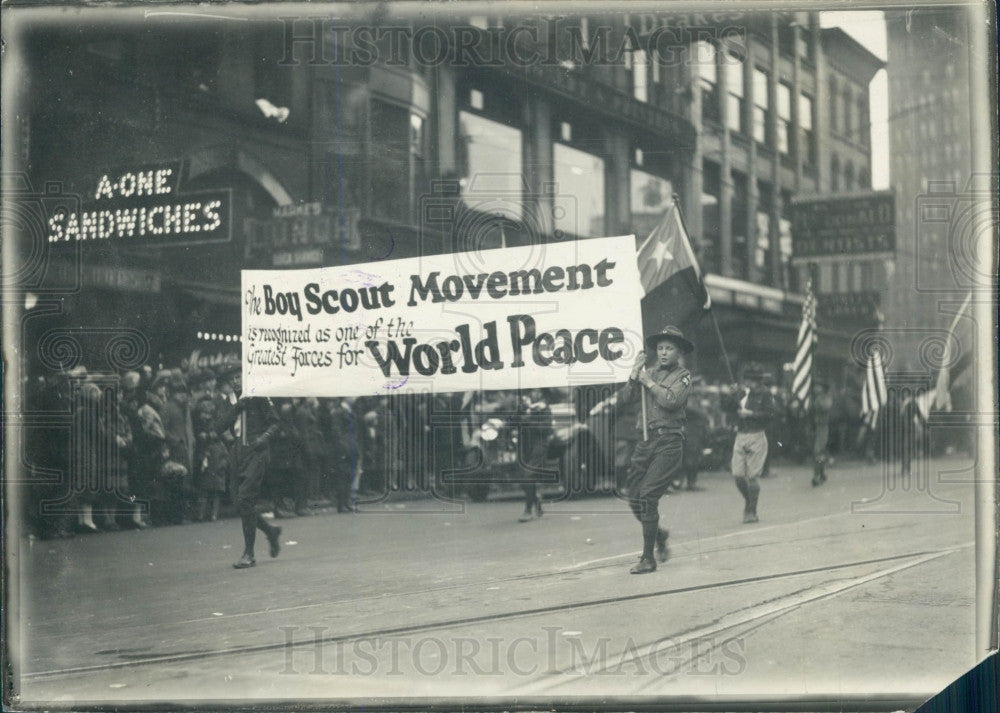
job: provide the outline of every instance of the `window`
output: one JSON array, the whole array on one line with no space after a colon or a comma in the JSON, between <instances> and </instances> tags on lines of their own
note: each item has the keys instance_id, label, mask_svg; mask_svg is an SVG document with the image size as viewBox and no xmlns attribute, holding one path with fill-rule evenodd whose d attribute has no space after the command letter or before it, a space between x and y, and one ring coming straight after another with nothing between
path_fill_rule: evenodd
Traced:
<instances>
[{"instance_id":1,"label":"window","mask_svg":"<svg viewBox=\"0 0 1000 713\"><path fill-rule=\"evenodd\" d=\"M643 102L648 102L648 93L649 71L647 55L646 51L641 49L634 49L625 56L631 56L631 65L632 85L633 95L636 100Z\"/></svg>"},{"instance_id":2,"label":"window","mask_svg":"<svg viewBox=\"0 0 1000 713\"><path fill-rule=\"evenodd\" d=\"M870 188L870 179L867 170L863 167L859 169L858 176L858 188L863 190Z\"/></svg>"},{"instance_id":3,"label":"window","mask_svg":"<svg viewBox=\"0 0 1000 713\"><path fill-rule=\"evenodd\" d=\"M742 120L744 101L744 87L743 64L739 59L728 52L722 55L726 64L727 112L727 125L730 130L740 132L743 128Z\"/></svg>"},{"instance_id":4,"label":"window","mask_svg":"<svg viewBox=\"0 0 1000 713\"><path fill-rule=\"evenodd\" d=\"M843 108L843 132L849 141L856 141L855 128L853 121L853 102L852 93L849 87L845 87L843 94L842 106Z\"/></svg>"},{"instance_id":5,"label":"window","mask_svg":"<svg viewBox=\"0 0 1000 713\"><path fill-rule=\"evenodd\" d=\"M768 73L756 67L753 71L753 100L754 104L752 122L752 131L754 140L761 144L767 144L767 120L769 104L768 85Z\"/></svg>"},{"instance_id":6,"label":"window","mask_svg":"<svg viewBox=\"0 0 1000 713\"><path fill-rule=\"evenodd\" d=\"M732 175L733 181L733 188L731 208L732 263L733 275L739 279L747 279L750 255L748 240L748 184L746 175L734 171Z\"/></svg>"},{"instance_id":7,"label":"window","mask_svg":"<svg viewBox=\"0 0 1000 713\"><path fill-rule=\"evenodd\" d=\"M852 162L847 161L844 170L844 187L845 191L851 191L855 189L854 180L854 167Z\"/></svg>"},{"instance_id":8,"label":"window","mask_svg":"<svg viewBox=\"0 0 1000 713\"><path fill-rule=\"evenodd\" d=\"M460 194L468 206L475 209L477 205L498 196L519 197L524 183L522 167L522 134L518 129L467 111L461 111L459 115L459 141L458 152L461 169Z\"/></svg>"},{"instance_id":9,"label":"window","mask_svg":"<svg viewBox=\"0 0 1000 713\"><path fill-rule=\"evenodd\" d=\"M575 211L557 212L554 218L554 228L568 236L599 236L605 234L605 184L604 161L600 158L576 148L560 143L555 143L553 154L555 180L559 194L575 196Z\"/></svg>"},{"instance_id":10,"label":"window","mask_svg":"<svg viewBox=\"0 0 1000 713\"><path fill-rule=\"evenodd\" d=\"M803 93L800 97L798 122L800 133L799 150L804 163L807 167L811 167L815 166L816 160L816 154L813 127L813 103L811 98Z\"/></svg>"},{"instance_id":11,"label":"window","mask_svg":"<svg viewBox=\"0 0 1000 713\"><path fill-rule=\"evenodd\" d=\"M796 285L792 284L791 262L793 251L791 224L788 213L790 209L790 198L789 194L783 194L782 214L779 220L779 242L780 264L781 273L778 286L788 289L796 289Z\"/></svg>"},{"instance_id":12,"label":"window","mask_svg":"<svg viewBox=\"0 0 1000 713\"><path fill-rule=\"evenodd\" d=\"M398 222L410 222L411 175L410 152L410 114L409 109L380 101L371 101L371 142L369 154L370 199L369 208L370 215Z\"/></svg>"},{"instance_id":13,"label":"window","mask_svg":"<svg viewBox=\"0 0 1000 713\"><path fill-rule=\"evenodd\" d=\"M672 202L673 187L671 181L637 167L633 167L630 172L630 191L631 231L642 237L649 234L659 222ZM636 166L642 166L642 150L636 149Z\"/></svg>"},{"instance_id":14,"label":"window","mask_svg":"<svg viewBox=\"0 0 1000 713\"><path fill-rule=\"evenodd\" d=\"M701 199L702 215L702 248L701 259L704 269L708 272L719 273L721 268L721 258L719 250L719 245L721 237L720 214L721 172L717 163L703 162L703 182Z\"/></svg>"},{"instance_id":15,"label":"window","mask_svg":"<svg viewBox=\"0 0 1000 713\"><path fill-rule=\"evenodd\" d=\"M859 130L859 140L864 146L868 147L870 142L870 130L867 103L867 101L863 94L857 99L857 111Z\"/></svg>"},{"instance_id":16,"label":"window","mask_svg":"<svg viewBox=\"0 0 1000 713\"><path fill-rule=\"evenodd\" d=\"M777 131L777 149L783 154L788 154L789 150L789 129L791 121L791 90L789 86L783 83L779 83L777 95L777 110L778 114Z\"/></svg>"},{"instance_id":17,"label":"window","mask_svg":"<svg viewBox=\"0 0 1000 713\"><path fill-rule=\"evenodd\" d=\"M773 284L770 266L771 237L770 232L770 212L772 205L772 190L769 185L761 184L759 188L759 194L756 217L756 239L754 247L754 257L753 262L763 284Z\"/></svg>"},{"instance_id":18,"label":"window","mask_svg":"<svg viewBox=\"0 0 1000 713\"><path fill-rule=\"evenodd\" d=\"M702 113L705 118L718 120L719 116L717 96L716 92L717 82L717 71L715 49L711 43L704 41L698 41L693 46L694 60L698 75L698 84L702 99Z\"/></svg>"},{"instance_id":19,"label":"window","mask_svg":"<svg viewBox=\"0 0 1000 713\"><path fill-rule=\"evenodd\" d=\"M829 82L828 96L829 104L830 131L835 132L839 131L839 92L836 79L831 76Z\"/></svg>"},{"instance_id":20,"label":"window","mask_svg":"<svg viewBox=\"0 0 1000 713\"><path fill-rule=\"evenodd\" d=\"M830 171L830 191L834 193L840 191L840 163L837 156L834 154L831 158Z\"/></svg>"}]
</instances>

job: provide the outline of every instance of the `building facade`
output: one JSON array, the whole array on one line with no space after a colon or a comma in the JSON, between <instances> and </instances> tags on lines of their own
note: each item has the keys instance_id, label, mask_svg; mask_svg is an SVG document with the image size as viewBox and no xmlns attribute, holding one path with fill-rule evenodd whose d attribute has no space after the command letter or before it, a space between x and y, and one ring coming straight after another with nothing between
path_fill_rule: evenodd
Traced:
<instances>
[{"instance_id":1,"label":"building facade","mask_svg":"<svg viewBox=\"0 0 1000 713\"><path fill-rule=\"evenodd\" d=\"M793 262L789 207L794 197L869 189L871 171L868 84L882 63L840 30L820 28L818 13L779 13L457 17L433 23L398 16L373 22L359 13L345 19L262 19L244 23L138 23L36 26L23 49L27 70L20 79L28 108L17 127L24 165L34 187L53 181L88 205L103 175L176 161L182 192L229 190L229 238L218 242L83 240L48 247L55 253L79 250L84 265L82 290L57 298L43 319L27 321L26 339L38 341L54 322L143 325L154 362L239 353L239 270L343 264L627 233L645 238L676 194L705 273L732 363L756 360L778 372L793 353L807 266ZM870 289L880 278L874 266L820 266L819 293ZM698 369L711 380L727 378L714 327L703 323L695 335ZM846 358L851 325L820 329L820 366L836 372Z\"/></svg>"},{"instance_id":2,"label":"building facade","mask_svg":"<svg viewBox=\"0 0 1000 713\"><path fill-rule=\"evenodd\" d=\"M896 197L897 248L892 267L894 288L885 306L885 326L899 356L894 368L904 371L924 371L919 356L921 345L934 330L946 329L953 317L943 303L962 299L972 286L977 268L969 262L978 231L991 224L978 219L972 207L973 193L971 119L968 14L964 7L918 9L886 13L888 44L890 178Z\"/></svg>"}]
</instances>

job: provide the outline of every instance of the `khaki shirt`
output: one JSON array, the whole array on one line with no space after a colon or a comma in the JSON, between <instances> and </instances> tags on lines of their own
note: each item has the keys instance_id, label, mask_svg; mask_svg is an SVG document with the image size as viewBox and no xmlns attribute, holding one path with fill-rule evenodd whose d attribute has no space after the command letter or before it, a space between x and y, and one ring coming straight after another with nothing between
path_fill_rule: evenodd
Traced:
<instances>
[{"instance_id":1,"label":"khaki shirt","mask_svg":"<svg viewBox=\"0 0 1000 713\"><path fill-rule=\"evenodd\" d=\"M644 386L635 380L631 380L619 391L619 404L639 399L640 390L646 390L647 427L651 438L657 429L664 428L673 432L682 433L686 422L685 407L691 388L691 375L688 370L678 366L670 370L660 367L646 371L655 383L650 387ZM640 409L635 428L642 432L642 413Z\"/></svg>"}]
</instances>

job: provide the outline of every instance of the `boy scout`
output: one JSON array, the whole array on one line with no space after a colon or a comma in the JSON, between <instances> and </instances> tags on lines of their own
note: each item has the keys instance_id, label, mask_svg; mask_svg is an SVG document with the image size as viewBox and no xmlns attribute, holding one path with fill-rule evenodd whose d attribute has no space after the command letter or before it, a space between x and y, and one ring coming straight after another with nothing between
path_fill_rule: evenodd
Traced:
<instances>
[{"instance_id":1,"label":"boy scout","mask_svg":"<svg viewBox=\"0 0 1000 713\"><path fill-rule=\"evenodd\" d=\"M628 382L619 393L618 404L638 398L644 400L637 427L644 435L631 456L626 482L629 506L642 525L643 549L639 563L629 571L633 574L643 574L655 571L657 567L654 551L661 562L667 559L667 531L659 527L658 501L678 475L683 463L683 437L685 421L685 408L691 385L691 373L679 365L681 355L693 352L693 344L685 338L678 328L669 325L663 332L646 338L646 348L656 353L656 367L650 370L644 369L646 353L640 353Z\"/></svg>"},{"instance_id":2,"label":"boy scout","mask_svg":"<svg viewBox=\"0 0 1000 713\"><path fill-rule=\"evenodd\" d=\"M723 401L723 408L736 414L738 420L731 464L732 472L737 488L745 500L743 523L758 523L757 508L760 488L759 479L763 471L768 449L768 444L765 429L773 414L773 399L768 389L762 385L763 371L758 365L750 365L743 372L743 386L733 388L731 392Z\"/></svg>"}]
</instances>

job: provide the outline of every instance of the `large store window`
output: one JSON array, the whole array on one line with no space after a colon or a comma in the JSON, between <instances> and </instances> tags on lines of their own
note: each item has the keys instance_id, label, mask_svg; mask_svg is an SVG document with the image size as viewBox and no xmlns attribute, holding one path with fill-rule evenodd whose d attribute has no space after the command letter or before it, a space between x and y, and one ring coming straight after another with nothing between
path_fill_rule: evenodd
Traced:
<instances>
[{"instance_id":1,"label":"large store window","mask_svg":"<svg viewBox=\"0 0 1000 713\"><path fill-rule=\"evenodd\" d=\"M716 49L711 43L704 41L698 41L691 46L698 77L698 86L701 93L702 107L702 114L704 118L719 121L719 110L717 90L718 77L716 61Z\"/></svg>"},{"instance_id":2,"label":"large store window","mask_svg":"<svg viewBox=\"0 0 1000 713\"><path fill-rule=\"evenodd\" d=\"M753 69L753 102L752 131L754 140L760 144L767 144L767 121L769 106L768 84L769 78L766 72L758 68Z\"/></svg>"},{"instance_id":3,"label":"large store window","mask_svg":"<svg viewBox=\"0 0 1000 713\"><path fill-rule=\"evenodd\" d=\"M739 132L743 130L743 124L742 119L745 93L744 88L743 63L736 57L727 52L722 55L726 64L726 77L727 125L730 130Z\"/></svg>"},{"instance_id":4,"label":"large store window","mask_svg":"<svg viewBox=\"0 0 1000 713\"><path fill-rule=\"evenodd\" d=\"M410 111L406 108L373 99L371 103L371 143L368 157L370 174L370 212L373 217L398 222L409 222L411 217L410 206L411 191L410 134Z\"/></svg>"},{"instance_id":5,"label":"large store window","mask_svg":"<svg viewBox=\"0 0 1000 713\"><path fill-rule=\"evenodd\" d=\"M720 215L721 174L718 164L704 161L701 202L702 212L702 251L701 256L702 264L706 272L720 273L721 267L720 240L721 242Z\"/></svg>"},{"instance_id":6,"label":"large store window","mask_svg":"<svg viewBox=\"0 0 1000 713\"><path fill-rule=\"evenodd\" d=\"M781 154L789 154L789 134L791 122L791 90L789 86L783 83L779 83L777 87L777 112L778 116L777 127L777 148Z\"/></svg>"},{"instance_id":7,"label":"large store window","mask_svg":"<svg viewBox=\"0 0 1000 713\"><path fill-rule=\"evenodd\" d=\"M254 39L255 56L254 61L254 101L265 99L279 111L289 109L292 101L292 67L287 64L283 65L278 62L284 55L282 44L284 38L281 32L273 28L261 28Z\"/></svg>"},{"instance_id":8,"label":"large store window","mask_svg":"<svg viewBox=\"0 0 1000 713\"><path fill-rule=\"evenodd\" d=\"M459 115L459 149L462 171L460 192L467 205L475 209L476 204L502 197L518 199L524 184L522 161L522 132L501 122L491 120L468 111L461 111Z\"/></svg>"},{"instance_id":9,"label":"large store window","mask_svg":"<svg viewBox=\"0 0 1000 713\"><path fill-rule=\"evenodd\" d=\"M816 164L816 155L815 138L813 128L813 100L807 95L801 94L799 105L799 149L803 162L807 169L813 169Z\"/></svg>"},{"instance_id":10,"label":"large store window","mask_svg":"<svg viewBox=\"0 0 1000 713\"><path fill-rule=\"evenodd\" d=\"M642 149L634 149L633 166L630 172L630 206L632 230L641 237L650 233L662 218L664 213L672 204L673 185L671 181L651 172L660 168L646 165L656 163L649 160Z\"/></svg>"},{"instance_id":11,"label":"large store window","mask_svg":"<svg viewBox=\"0 0 1000 713\"><path fill-rule=\"evenodd\" d=\"M568 145L556 142L553 150L554 176L559 194L573 198L567 205L573 207L555 206L554 227L565 235L594 237L605 234L605 161L599 157Z\"/></svg>"}]
</instances>

